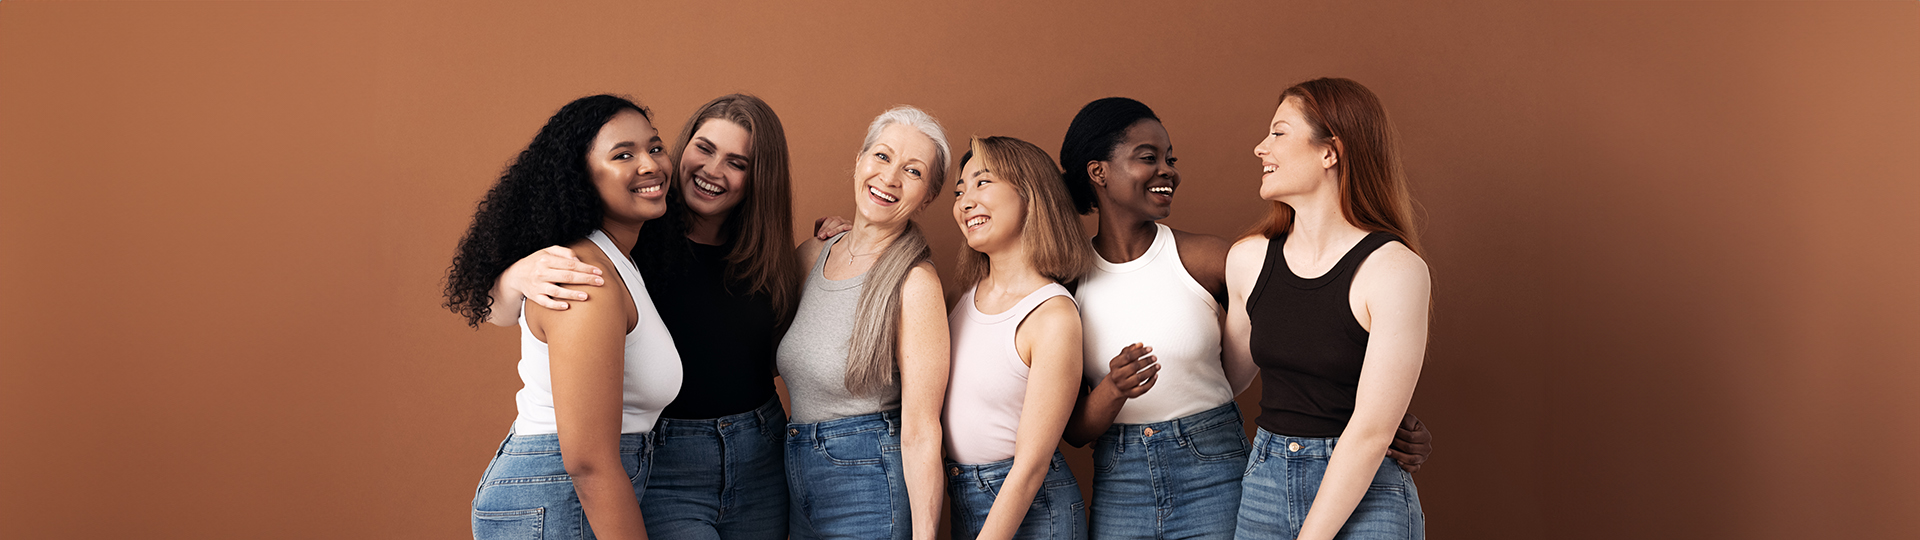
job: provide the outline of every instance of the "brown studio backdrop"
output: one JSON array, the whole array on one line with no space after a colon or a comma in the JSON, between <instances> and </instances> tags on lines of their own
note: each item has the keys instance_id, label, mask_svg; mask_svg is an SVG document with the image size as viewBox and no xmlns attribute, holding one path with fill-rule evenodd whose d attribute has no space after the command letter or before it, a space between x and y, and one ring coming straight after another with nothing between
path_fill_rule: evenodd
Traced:
<instances>
[{"instance_id":1,"label":"brown studio backdrop","mask_svg":"<svg viewBox=\"0 0 1920 540\"><path fill-rule=\"evenodd\" d=\"M1170 226L1222 235L1238 233L1261 213L1251 152L1284 85L1315 76L1355 77L1382 95L1399 128L1435 271L1437 319L1414 409L1438 434L1435 460L1417 477L1433 538L1664 538L1915 537L1920 437L1920 286L1915 285L1920 131L1920 7L1911 2L1582 2L1465 4L1282 2L922 5L853 3L728 6L601 3L531 6L460 3L42 3L0 3L0 318L0 519L10 537L464 537L472 487L513 414L515 336L505 329L468 330L439 306L440 278L478 197L556 107L589 92L629 93L653 108L667 134L700 102L731 91L758 93L782 115L794 157L796 224L851 211L848 174L867 120L900 102L931 110L955 136L1010 134L1053 150L1080 104L1116 94L1152 105L1170 129L1185 181ZM960 244L944 200L920 216L944 269Z\"/></svg>"}]
</instances>

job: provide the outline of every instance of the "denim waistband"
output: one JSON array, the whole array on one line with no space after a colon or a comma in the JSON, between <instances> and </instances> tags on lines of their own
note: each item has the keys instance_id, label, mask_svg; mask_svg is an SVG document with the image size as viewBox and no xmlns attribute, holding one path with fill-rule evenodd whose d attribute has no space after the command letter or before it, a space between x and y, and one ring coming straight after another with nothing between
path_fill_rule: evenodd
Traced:
<instances>
[{"instance_id":1,"label":"denim waistband","mask_svg":"<svg viewBox=\"0 0 1920 540\"><path fill-rule=\"evenodd\" d=\"M1102 435L1101 439L1116 439L1124 437L1125 441L1130 443L1146 440L1169 439L1223 425L1239 426L1242 422L1236 403L1231 401L1212 409L1176 419L1161 422L1142 424L1111 424L1107 431Z\"/></svg>"},{"instance_id":2,"label":"denim waistband","mask_svg":"<svg viewBox=\"0 0 1920 540\"><path fill-rule=\"evenodd\" d=\"M788 440L793 441L804 441L828 438L872 430L887 429L891 435L899 435L901 421L899 408L881 412L841 418L813 423L788 423Z\"/></svg>"},{"instance_id":3,"label":"denim waistband","mask_svg":"<svg viewBox=\"0 0 1920 540\"><path fill-rule=\"evenodd\" d=\"M677 419L661 418L657 421L655 431L660 433L661 437L681 435L728 432L749 429L755 429L773 422L778 419L784 419L785 412L778 397L776 396L755 410L711 419Z\"/></svg>"},{"instance_id":4,"label":"denim waistband","mask_svg":"<svg viewBox=\"0 0 1920 540\"><path fill-rule=\"evenodd\" d=\"M1253 443L1253 455L1272 455L1293 458L1330 458L1339 438L1335 437L1322 438L1294 437L1275 434L1260 427Z\"/></svg>"},{"instance_id":5,"label":"denim waistband","mask_svg":"<svg viewBox=\"0 0 1920 540\"><path fill-rule=\"evenodd\" d=\"M947 461L946 465L949 482L964 482L969 481L986 482L1004 479L1011 471L1015 458L1010 458L982 464L968 465ZM1062 470L1068 467L1064 460L1063 454L1056 449L1051 456L1048 472Z\"/></svg>"},{"instance_id":6,"label":"denim waistband","mask_svg":"<svg viewBox=\"0 0 1920 540\"><path fill-rule=\"evenodd\" d=\"M499 451L508 454L522 454L553 453L561 451L558 433L550 433L521 435L510 431L510 435L503 443ZM623 453L638 452L645 449L652 442L653 433L622 433L619 440L619 451Z\"/></svg>"}]
</instances>

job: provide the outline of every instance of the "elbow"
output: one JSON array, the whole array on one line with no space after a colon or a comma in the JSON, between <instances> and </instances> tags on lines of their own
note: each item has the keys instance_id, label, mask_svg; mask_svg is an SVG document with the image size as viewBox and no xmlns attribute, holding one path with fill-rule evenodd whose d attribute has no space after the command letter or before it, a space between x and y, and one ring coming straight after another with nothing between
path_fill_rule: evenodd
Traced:
<instances>
[{"instance_id":1,"label":"elbow","mask_svg":"<svg viewBox=\"0 0 1920 540\"><path fill-rule=\"evenodd\" d=\"M1097 438L1089 436L1074 429L1072 425L1067 430L1063 435L1063 439L1070 445L1076 448L1081 448L1086 446Z\"/></svg>"},{"instance_id":2,"label":"elbow","mask_svg":"<svg viewBox=\"0 0 1920 540\"><path fill-rule=\"evenodd\" d=\"M596 459L570 459L563 456L563 467L566 473L575 481L594 478L610 474L610 471L617 471L624 476L625 472L617 461L612 462Z\"/></svg>"},{"instance_id":3,"label":"elbow","mask_svg":"<svg viewBox=\"0 0 1920 540\"><path fill-rule=\"evenodd\" d=\"M940 447L943 442L943 429L938 421L908 421L901 426L901 447L911 453L926 451L930 449L935 452L939 452Z\"/></svg>"}]
</instances>

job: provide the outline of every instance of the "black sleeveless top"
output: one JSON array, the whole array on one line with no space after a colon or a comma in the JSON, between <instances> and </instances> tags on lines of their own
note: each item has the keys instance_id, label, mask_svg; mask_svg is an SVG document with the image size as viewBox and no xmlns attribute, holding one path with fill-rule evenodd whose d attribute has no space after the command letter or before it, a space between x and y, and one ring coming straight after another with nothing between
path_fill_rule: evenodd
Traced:
<instances>
[{"instance_id":1,"label":"black sleeveless top","mask_svg":"<svg viewBox=\"0 0 1920 540\"><path fill-rule=\"evenodd\" d=\"M778 341L778 318L769 295L745 293L749 286L725 279L726 260L732 245L712 246L695 243L678 234L662 238L643 237L635 252L649 294L674 341L682 361L683 381L676 399L661 412L662 419L709 419L753 411L775 397L772 362Z\"/></svg>"},{"instance_id":2,"label":"black sleeveless top","mask_svg":"<svg viewBox=\"0 0 1920 540\"><path fill-rule=\"evenodd\" d=\"M1283 250L1286 234L1271 238L1263 267L1246 305L1251 325L1250 347L1254 362L1261 370L1262 391L1257 426L1278 435L1319 438L1340 436L1353 414L1357 384L1370 334L1356 320L1350 304L1350 291L1356 268L1380 246L1401 240L1391 233L1373 232L1365 237L1320 278L1308 279L1296 276L1288 266Z\"/></svg>"}]
</instances>

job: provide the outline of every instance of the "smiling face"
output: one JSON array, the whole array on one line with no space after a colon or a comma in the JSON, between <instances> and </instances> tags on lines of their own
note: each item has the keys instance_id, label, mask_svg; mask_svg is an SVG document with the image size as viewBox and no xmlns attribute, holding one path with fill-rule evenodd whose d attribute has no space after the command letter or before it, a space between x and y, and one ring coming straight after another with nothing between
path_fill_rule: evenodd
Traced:
<instances>
[{"instance_id":1,"label":"smiling face","mask_svg":"<svg viewBox=\"0 0 1920 540\"><path fill-rule=\"evenodd\" d=\"M748 175L751 165L751 135L748 130L735 122L719 118L709 118L702 123L681 155L679 188L690 211L704 217L723 219L746 197Z\"/></svg>"},{"instance_id":2,"label":"smiling face","mask_svg":"<svg viewBox=\"0 0 1920 540\"><path fill-rule=\"evenodd\" d=\"M1262 163L1260 194L1263 199L1276 201L1289 196L1311 191L1329 182L1337 183L1337 169L1338 157L1333 146L1314 141L1315 133L1301 110L1298 98L1289 96L1279 105L1269 127L1269 134L1253 150Z\"/></svg>"},{"instance_id":3,"label":"smiling face","mask_svg":"<svg viewBox=\"0 0 1920 540\"><path fill-rule=\"evenodd\" d=\"M936 153L935 143L916 128L903 124L886 125L873 144L866 149L856 163L854 173L856 212L869 223L901 226L929 201L934 187L930 185Z\"/></svg>"},{"instance_id":4,"label":"smiling face","mask_svg":"<svg viewBox=\"0 0 1920 540\"><path fill-rule=\"evenodd\" d=\"M1173 196L1181 181L1175 165L1170 138L1160 122L1152 119L1142 119L1127 129L1106 160L1090 163L1090 177L1103 195L1101 207L1110 210L1119 210L1138 213L1153 221L1170 215Z\"/></svg>"},{"instance_id":5,"label":"smiling face","mask_svg":"<svg viewBox=\"0 0 1920 540\"><path fill-rule=\"evenodd\" d=\"M984 157L976 154L964 164L960 177L955 184L954 219L960 227L969 247L978 252L991 255L1019 244L1027 210L1024 198L1011 183L1003 182L988 166Z\"/></svg>"},{"instance_id":6,"label":"smiling face","mask_svg":"<svg viewBox=\"0 0 1920 540\"><path fill-rule=\"evenodd\" d=\"M586 157L587 166L592 182L604 205L606 219L636 225L659 217L666 211L665 197L667 174L671 167L663 142L649 120L637 110L622 110L600 128Z\"/></svg>"}]
</instances>

